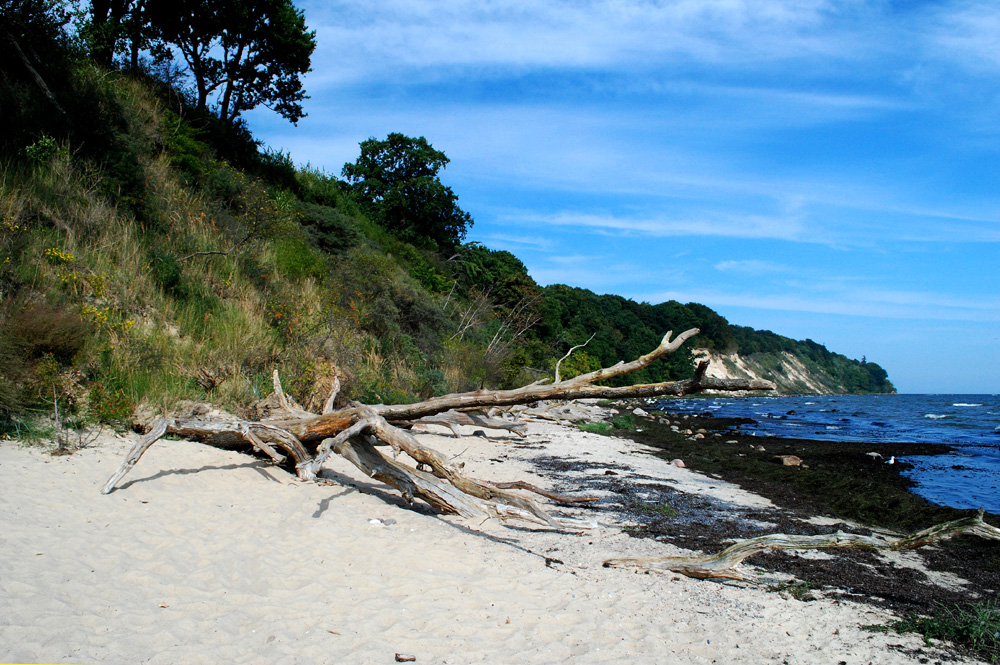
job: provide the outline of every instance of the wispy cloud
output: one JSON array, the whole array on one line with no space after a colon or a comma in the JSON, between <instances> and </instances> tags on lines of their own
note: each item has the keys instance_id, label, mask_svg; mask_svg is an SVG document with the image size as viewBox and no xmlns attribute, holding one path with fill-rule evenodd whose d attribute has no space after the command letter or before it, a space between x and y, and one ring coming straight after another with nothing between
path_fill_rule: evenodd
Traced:
<instances>
[{"instance_id":1,"label":"wispy cloud","mask_svg":"<svg viewBox=\"0 0 1000 665\"><path fill-rule=\"evenodd\" d=\"M926 27L927 37L937 56L952 62L956 62L973 71L1000 73L1000 5L990 0L972 0L959 2L936 8L932 15L936 19Z\"/></svg>"},{"instance_id":2,"label":"wispy cloud","mask_svg":"<svg viewBox=\"0 0 1000 665\"><path fill-rule=\"evenodd\" d=\"M766 261L752 259L750 260L732 260L719 262L713 266L717 271L751 275L760 275L782 273L790 272L792 269L787 266L781 265Z\"/></svg>"},{"instance_id":3,"label":"wispy cloud","mask_svg":"<svg viewBox=\"0 0 1000 665\"><path fill-rule=\"evenodd\" d=\"M598 293L619 293L628 285L641 281L653 280L658 281L670 281L681 271L667 267L659 267L655 269L635 263L610 260L606 258L582 257L576 261L544 263L529 270L532 277L541 285L562 284L589 289Z\"/></svg>"},{"instance_id":4,"label":"wispy cloud","mask_svg":"<svg viewBox=\"0 0 1000 665\"><path fill-rule=\"evenodd\" d=\"M481 242L483 242L493 248L500 249L529 249L545 251L551 249L554 243L553 239L535 235L535 236L512 235L502 234L488 234L476 238Z\"/></svg>"},{"instance_id":5,"label":"wispy cloud","mask_svg":"<svg viewBox=\"0 0 1000 665\"><path fill-rule=\"evenodd\" d=\"M698 236L716 236L734 238L762 238L804 241L812 241L801 221L794 218L783 218L752 215L739 215L696 218L632 218L612 214L604 215L568 212L560 212L549 215L526 215L517 219L511 217L508 221L531 226L544 225L575 228L592 232L613 232L617 234L644 237Z\"/></svg>"},{"instance_id":6,"label":"wispy cloud","mask_svg":"<svg viewBox=\"0 0 1000 665\"><path fill-rule=\"evenodd\" d=\"M857 58L859 54L879 47L882 42L866 38L869 9L862 3L835 3L828 0L680 0L653 3L636 0L585 2L559 0L478 2L473 0L387 0L374 6L361 0L306 3L307 16L320 35L320 43L361 61L374 55L379 61L412 67L473 66L601 67L669 58L745 64L787 58Z\"/></svg>"},{"instance_id":7,"label":"wispy cloud","mask_svg":"<svg viewBox=\"0 0 1000 665\"><path fill-rule=\"evenodd\" d=\"M812 294L805 296L800 293L784 293L764 294L752 291L736 292L709 290L671 290L636 295L636 297L653 302L671 300L702 303L712 307L733 307L817 314L830 314L881 319L970 321L975 322L1000 322L1000 302L995 298L979 300L956 298L946 294L866 290L822 295Z\"/></svg>"}]
</instances>

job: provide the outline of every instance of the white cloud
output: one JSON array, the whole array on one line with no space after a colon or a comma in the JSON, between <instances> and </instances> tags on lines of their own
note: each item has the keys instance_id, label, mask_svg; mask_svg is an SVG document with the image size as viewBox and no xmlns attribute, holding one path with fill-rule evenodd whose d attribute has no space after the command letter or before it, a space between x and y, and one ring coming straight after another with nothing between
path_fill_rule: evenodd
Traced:
<instances>
[{"instance_id":1,"label":"white cloud","mask_svg":"<svg viewBox=\"0 0 1000 665\"><path fill-rule=\"evenodd\" d=\"M715 269L724 272L729 272L752 275L760 275L789 272L792 268L766 261L752 259L750 260L735 260L723 261L714 265Z\"/></svg>"},{"instance_id":2,"label":"white cloud","mask_svg":"<svg viewBox=\"0 0 1000 665\"><path fill-rule=\"evenodd\" d=\"M473 226L473 237L469 240L477 240L493 249L519 250L528 249L543 251L549 250L554 244L553 239L540 236L532 236L497 234L475 235L475 226Z\"/></svg>"},{"instance_id":3,"label":"white cloud","mask_svg":"<svg viewBox=\"0 0 1000 665\"><path fill-rule=\"evenodd\" d=\"M993 0L962 1L935 11L937 20L929 26L927 36L939 57L962 65L971 70L995 73L1000 72L1000 6Z\"/></svg>"},{"instance_id":4,"label":"white cloud","mask_svg":"<svg viewBox=\"0 0 1000 665\"><path fill-rule=\"evenodd\" d=\"M305 3L307 22L318 31L320 47L346 64L343 76L363 78L374 69L389 67L593 67L637 65L669 59L738 64L793 58L853 59L882 45L880 41L867 38L866 3L817 0L677 0L654 3L636 0L578 2L571 0L510 0L485 3L474 0L388 0L375 4L361 0Z\"/></svg>"},{"instance_id":5,"label":"white cloud","mask_svg":"<svg viewBox=\"0 0 1000 665\"><path fill-rule=\"evenodd\" d=\"M719 215L714 218L632 218L609 214L605 215L569 212L557 212L549 215L525 213L520 219L512 216L500 222L522 224L531 226L548 225L563 227L574 227L592 232L609 232L618 235L631 235L649 237L694 236L717 236L735 238L762 238L791 240L807 242L819 241L818 236L807 234L804 226L800 220L792 217L785 218L756 215Z\"/></svg>"},{"instance_id":6,"label":"white cloud","mask_svg":"<svg viewBox=\"0 0 1000 665\"><path fill-rule=\"evenodd\" d=\"M977 300L958 298L944 294L894 291L860 290L836 294L800 293L763 294L754 292L733 292L709 290L693 290L689 291L669 290L636 296L651 302L673 300L702 303L710 307L735 307L819 314L831 314L879 319L968 321L979 322L1000 322L1000 302L996 298Z\"/></svg>"}]
</instances>

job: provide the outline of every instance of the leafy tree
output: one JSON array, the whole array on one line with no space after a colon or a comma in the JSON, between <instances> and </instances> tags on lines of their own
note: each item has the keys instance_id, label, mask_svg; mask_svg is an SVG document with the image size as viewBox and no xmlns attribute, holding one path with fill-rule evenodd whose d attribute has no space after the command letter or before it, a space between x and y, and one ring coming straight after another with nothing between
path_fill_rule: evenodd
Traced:
<instances>
[{"instance_id":1,"label":"leafy tree","mask_svg":"<svg viewBox=\"0 0 1000 665\"><path fill-rule=\"evenodd\" d=\"M89 21L84 28L83 33L89 45L91 58L102 66L111 67L116 51L121 44L127 25L135 25L145 0L91 0ZM138 46L140 40L136 39L132 41ZM139 56L136 51L136 61Z\"/></svg>"},{"instance_id":2,"label":"leafy tree","mask_svg":"<svg viewBox=\"0 0 1000 665\"><path fill-rule=\"evenodd\" d=\"M450 249L459 245L473 223L471 216L457 206L457 197L452 190L441 183L437 173L448 164L449 160L443 152L434 149L423 137L413 138L397 133L390 133L384 141L370 138L360 144L361 154L356 162L346 164L342 171L357 199L382 226L401 239L420 245Z\"/></svg>"},{"instance_id":3,"label":"leafy tree","mask_svg":"<svg viewBox=\"0 0 1000 665\"><path fill-rule=\"evenodd\" d=\"M299 77L310 70L310 60L316 44L314 31L308 31L302 11L296 9L290 0L253 0L238 3L221 0L147 0L145 10L147 19L155 35L179 52L194 80L197 108L208 111L210 98L215 100L215 110L222 121L231 122L245 111L264 105L294 123L305 115L300 103L306 96Z\"/></svg>"},{"instance_id":4,"label":"leafy tree","mask_svg":"<svg viewBox=\"0 0 1000 665\"><path fill-rule=\"evenodd\" d=\"M503 250L492 250L478 242L471 242L458 248L452 260L458 265L460 275L469 287L478 287L481 291L489 293L490 298L496 305L509 308L513 307L526 298L533 298L540 292L539 287L529 275L525 266L515 255Z\"/></svg>"}]
</instances>

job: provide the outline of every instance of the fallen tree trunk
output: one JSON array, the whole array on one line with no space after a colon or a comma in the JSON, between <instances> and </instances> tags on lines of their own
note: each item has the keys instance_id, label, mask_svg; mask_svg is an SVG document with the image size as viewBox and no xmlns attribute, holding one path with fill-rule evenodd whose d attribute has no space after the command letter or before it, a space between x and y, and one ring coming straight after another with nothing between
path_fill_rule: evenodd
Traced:
<instances>
[{"instance_id":1,"label":"fallen tree trunk","mask_svg":"<svg viewBox=\"0 0 1000 665\"><path fill-rule=\"evenodd\" d=\"M860 549L878 551L897 551L914 549L960 535L971 535L991 540L1000 540L1000 529L984 522L982 508L977 515L933 526L918 532L893 540L840 532L810 536L800 535L770 534L740 541L715 554L689 557L663 557L611 559L604 562L604 567L624 567L658 571L669 571L700 579L730 579L748 582L750 578L739 567L743 560L752 555L763 551L785 549L801 550L822 549Z\"/></svg>"},{"instance_id":2,"label":"fallen tree trunk","mask_svg":"<svg viewBox=\"0 0 1000 665\"><path fill-rule=\"evenodd\" d=\"M691 328L672 340L669 331L656 349L638 359L551 384L540 382L512 390L478 391L448 395L409 405L360 405L332 411L332 399L328 399L321 415L311 414L288 402L275 373L274 386L281 416L262 422L227 420L160 419L130 453L101 491L109 494L154 442L169 434L227 447L244 441L279 462L285 458L279 450L291 457L300 480L313 481L320 477L322 464L335 452L369 475L396 488L408 502L417 497L443 512L472 517L518 518L557 528L578 528L585 525L579 521L553 517L534 502L510 491L464 475L460 465L452 465L437 452L423 445L401 427L420 419L455 410L518 405L543 400L567 400L587 397L622 398L688 394L706 390L774 390L770 382L705 378L706 362L699 365L693 378L681 381L623 387L608 387L593 384L643 369L662 356L676 350L699 330ZM385 456L372 444L380 442L393 447L394 458ZM406 465L394 457L403 452L416 463L416 468Z\"/></svg>"}]
</instances>

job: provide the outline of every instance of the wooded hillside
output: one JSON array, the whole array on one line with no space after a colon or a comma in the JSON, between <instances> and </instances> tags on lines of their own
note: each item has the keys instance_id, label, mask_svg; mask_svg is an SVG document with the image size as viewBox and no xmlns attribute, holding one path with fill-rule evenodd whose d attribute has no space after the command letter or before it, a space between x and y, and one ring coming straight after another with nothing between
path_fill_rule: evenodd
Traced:
<instances>
[{"instance_id":1,"label":"wooded hillside","mask_svg":"<svg viewBox=\"0 0 1000 665\"><path fill-rule=\"evenodd\" d=\"M281 1L263 3L289 30L286 54L262 42L251 15L236 16L246 48L289 60L268 87L253 92L240 69L196 71L168 58L179 39L195 39L184 48L211 50L217 38L209 21L198 35L177 35L158 23L157 3L94 3L75 27L59 1L24 0L0 3L0 124L0 417L4 429L22 433L34 415L59 413L64 420L125 423L140 404L161 412L182 399L210 401L238 412L270 390L272 369L279 369L287 391L308 408L319 409L335 375L343 382L342 399L391 404L482 387L503 388L552 376L556 362L571 347L591 340L560 367L564 379L641 354L656 346L664 330L702 329L693 345L751 353L793 352L837 379L845 391L890 391L891 385L878 365L849 360L818 345L733 326L706 306L673 302L652 305L564 286L539 287L514 255L463 241L474 219L459 206L459 196L439 180L448 158L425 139L397 135L362 142L358 160L337 174L295 166L291 157L259 145L237 115L254 102L293 120L301 116L302 89L296 85L314 45L303 16ZM686 348L627 378L631 383L689 379L695 367Z\"/></svg>"}]
</instances>

